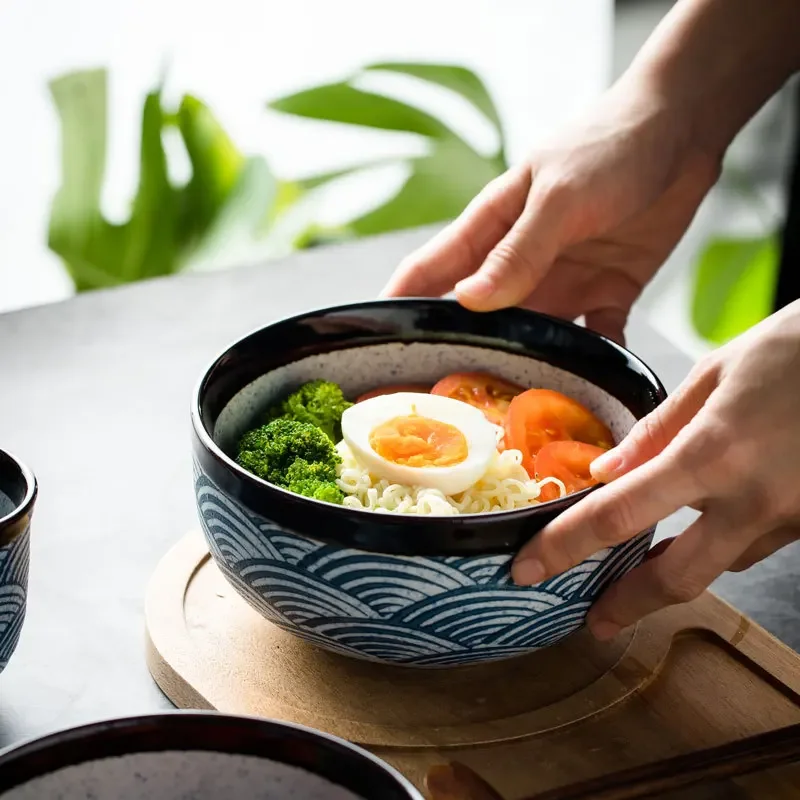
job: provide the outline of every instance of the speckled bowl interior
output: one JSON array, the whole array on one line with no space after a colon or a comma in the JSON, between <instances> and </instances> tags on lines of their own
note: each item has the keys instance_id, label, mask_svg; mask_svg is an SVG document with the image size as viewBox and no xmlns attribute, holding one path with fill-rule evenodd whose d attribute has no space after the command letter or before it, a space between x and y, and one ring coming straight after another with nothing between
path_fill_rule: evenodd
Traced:
<instances>
[{"instance_id":1,"label":"speckled bowl interior","mask_svg":"<svg viewBox=\"0 0 800 800\"><path fill-rule=\"evenodd\" d=\"M622 545L595 554L566 572L534 587L518 587L510 579L510 565L517 548L552 519L591 490L514 511L437 517L378 513L330 505L298 497L245 474L234 462L237 441L277 399L306 381L321 378L339 383L350 398L385 383L431 383L453 372L486 371L525 386L557 389L584 404L606 423L619 442L639 418L657 405L664 390L644 365L617 346L567 323L516 310L496 315L475 315L441 300L388 304L373 304L318 312L271 326L240 342L218 359L201 384L195 417L195 491L201 524L215 562L238 593L269 621L313 644L347 656L405 666L441 668L514 657L559 641L582 626L589 607L608 585L641 562L652 541L652 529Z\"/></svg>"},{"instance_id":2,"label":"speckled bowl interior","mask_svg":"<svg viewBox=\"0 0 800 800\"><path fill-rule=\"evenodd\" d=\"M217 800L221 798L243 798L280 800L362 800L360 796L306 771L261 757L211 752L175 750L155 753L138 753L91 761L65 768L35 779L0 795L1 800L41 800L46 797L62 800L86 800L97 798L113 798L117 800L148 800L154 797L199 800Z\"/></svg>"},{"instance_id":3,"label":"speckled bowl interior","mask_svg":"<svg viewBox=\"0 0 800 800\"><path fill-rule=\"evenodd\" d=\"M195 800L404 800L423 800L408 782L385 763L346 742L306 728L267 721L199 713L166 715L101 723L67 731L35 741L0 755L0 800Z\"/></svg>"},{"instance_id":4,"label":"speckled bowl interior","mask_svg":"<svg viewBox=\"0 0 800 800\"><path fill-rule=\"evenodd\" d=\"M472 345L453 343L402 343L394 342L312 355L269 372L242 389L223 410L216 422L213 437L219 448L235 457L236 444L243 433L254 425L272 403L306 381L321 378L338 383L350 399L381 384L417 382L433 384L442 377L455 372L484 371L505 378L523 386L554 389L572 397L585 405L609 426L616 441L620 440L635 423L635 416L619 399L575 374L527 356Z\"/></svg>"}]
</instances>

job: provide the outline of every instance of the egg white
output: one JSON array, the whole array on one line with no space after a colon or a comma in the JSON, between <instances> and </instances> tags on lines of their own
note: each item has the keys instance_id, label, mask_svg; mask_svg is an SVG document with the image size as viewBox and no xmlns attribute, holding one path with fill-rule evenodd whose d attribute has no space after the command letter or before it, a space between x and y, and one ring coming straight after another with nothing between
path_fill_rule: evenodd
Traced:
<instances>
[{"instance_id":1,"label":"egg white","mask_svg":"<svg viewBox=\"0 0 800 800\"><path fill-rule=\"evenodd\" d=\"M468 489L486 473L497 452L497 428L490 423L479 409L455 399L429 394L399 392L375 397L356 404L346 410L342 418L343 438L359 462L373 474L397 484L439 489L444 495L455 495ZM382 457L370 446L370 434L380 425L396 417L417 415L452 425L462 433L466 440L468 453L464 461L450 466L415 467L397 464Z\"/></svg>"}]
</instances>

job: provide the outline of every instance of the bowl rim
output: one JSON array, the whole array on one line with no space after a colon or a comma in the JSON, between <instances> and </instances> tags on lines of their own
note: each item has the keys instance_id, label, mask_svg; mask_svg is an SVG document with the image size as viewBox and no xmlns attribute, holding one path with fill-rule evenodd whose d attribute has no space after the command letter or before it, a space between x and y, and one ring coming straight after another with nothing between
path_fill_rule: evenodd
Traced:
<instances>
[{"instance_id":1,"label":"bowl rim","mask_svg":"<svg viewBox=\"0 0 800 800\"><path fill-rule=\"evenodd\" d=\"M25 484L25 493L21 501L5 516L0 516L0 548L8 545L22 533L27 525L27 520L30 516L38 494L38 483L33 471L12 454L4 449L0 449L0 461L4 462L19 474Z\"/></svg>"},{"instance_id":2,"label":"bowl rim","mask_svg":"<svg viewBox=\"0 0 800 800\"><path fill-rule=\"evenodd\" d=\"M274 733L289 731L348 752L356 760L369 761L395 783L399 789L405 792L409 800L424 800L423 796L400 771L363 747L330 733L298 723L250 715L230 714L213 710L174 709L148 714L108 718L74 726L40 736L36 736L0 749L0 794L69 767L117 756L141 753L188 752L214 752L232 755L254 755L221 749L210 742L208 747L191 746L183 748L178 740L172 748L134 748L123 753L109 752L107 746L120 736L140 734L140 741L146 742L147 728L172 726L179 740L182 730L194 723L208 728L224 730L226 726L236 726L257 732ZM32 759L35 774L24 775L20 781L13 771L4 768L13 766L26 759ZM264 753L254 757L295 767L332 782L329 777L315 773L306 767ZM54 749L65 749L64 756L76 756L70 760L63 758L55 764L47 759ZM91 752L88 747L98 744L97 751ZM357 795L357 790L342 786L347 790Z\"/></svg>"},{"instance_id":3,"label":"bowl rim","mask_svg":"<svg viewBox=\"0 0 800 800\"><path fill-rule=\"evenodd\" d=\"M400 298L378 299L314 308L274 320L234 339L207 364L193 390L191 402L191 421L194 434L205 452L221 464L239 480L256 490L309 507L323 508L332 520L358 515L374 516L377 512L338 505L298 495L268 482L241 467L218 446L204 424L202 406L205 388L212 372L237 346L271 328L333 313L338 314L370 310L379 308L412 306L422 303L429 305L461 309L466 313L473 313L454 300L445 298L406 297ZM475 523L525 518L535 514L557 514L581 500L598 489L599 485L552 500L517 509L474 513L462 515L402 515L380 514L381 524L395 524L401 522L405 528L419 528L441 521L455 522L468 520ZM602 342L634 364L652 388L657 399L656 406L660 405L668 396L664 385L652 369L636 354L609 338L568 320L523 308L514 307L491 313L520 315L529 318L533 317ZM456 555L455 551L442 555Z\"/></svg>"}]
</instances>

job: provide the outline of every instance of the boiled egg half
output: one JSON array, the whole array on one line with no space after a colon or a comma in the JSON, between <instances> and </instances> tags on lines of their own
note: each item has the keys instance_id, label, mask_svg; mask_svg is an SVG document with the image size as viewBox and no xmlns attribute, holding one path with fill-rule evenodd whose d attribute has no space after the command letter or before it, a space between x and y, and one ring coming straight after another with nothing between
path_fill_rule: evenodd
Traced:
<instances>
[{"instance_id":1,"label":"boiled egg half","mask_svg":"<svg viewBox=\"0 0 800 800\"><path fill-rule=\"evenodd\" d=\"M445 495L455 495L468 489L484 475L497 452L496 428L487 420L482 411L470 405L448 397L426 394L401 392L374 397L347 408L342 417L343 438L357 460L374 475L398 484L438 489Z\"/></svg>"}]
</instances>

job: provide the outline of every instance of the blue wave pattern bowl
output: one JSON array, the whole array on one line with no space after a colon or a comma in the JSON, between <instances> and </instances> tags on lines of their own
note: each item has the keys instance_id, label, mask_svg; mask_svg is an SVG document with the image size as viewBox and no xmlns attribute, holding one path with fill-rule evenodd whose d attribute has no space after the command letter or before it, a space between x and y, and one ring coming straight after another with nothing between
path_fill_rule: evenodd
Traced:
<instances>
[{"instance_id":1,"label":"blue wave pattern bowl","mask_svg":"<svg viewBox=\"0 0 800 800\"><path fill-rule=\"evenodd\" d=\"M29 567L30 522L36 495L36 481L30 471L5 452L0 450L0 673L4 670L17 646L25 617Z\"/></svg>"},{"instance_id":2,"label":"blue wave pattern bowl","mask_svg":"<svg viewBox=\"0 0 800 800\"><path fill-rule=\"evenodd\" d=\"M324 378L338 382L349 396L391 382L432 382L454 371L488 371L524 385L559 389L583 403L607 423L617 441L664 398L664 388L643 364L620 347L569 323L518 310L476 316L448 301L383 301L323 311L275 324L237 343L216 361L200 383L193 410L195 491L200 519L214 561L239 594L268 620L307 641L341 654L384 663L422 667L449 667L514 657L558 642L582 626L589 607L609 585L642 561L652 541L653 529L623 545L602 551L566 572L534 587L515 587L508 573L515 550L554 517L592 490L521 510L449 517L421 517L354 510L297 497L242 471L232 459L238 439L276 398L309 379Z\"/></svg>"},{"instance_id":3,"label":"blue wave pattern bowl","mask_svg":"<svg viewBox=\"0 0 800 800\"><path fill-rule=\"evenodd\" d=\"M239 508L202 474L197 474L195 485L202 523L213 557L229 581L253 607L278 626L324 648L350 656L421 667L445 667L517 656L559 641L580 627L591 604L610 583L639 563L651 544L652 530L625 545L598 553L574 568L533 588L516 587L509 578L510 554L454 557L399 556L328 545L275 526L270 520Z\"/></svg>"}]
</instances>

